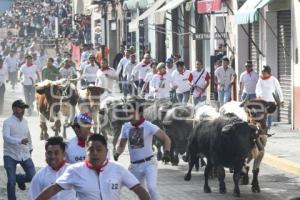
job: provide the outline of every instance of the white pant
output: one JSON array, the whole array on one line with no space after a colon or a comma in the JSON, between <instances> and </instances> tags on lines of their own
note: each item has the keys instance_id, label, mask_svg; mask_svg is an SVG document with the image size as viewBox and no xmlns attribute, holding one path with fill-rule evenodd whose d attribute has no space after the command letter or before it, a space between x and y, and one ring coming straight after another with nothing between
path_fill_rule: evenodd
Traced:
<instances>
[{"instance_id":1,"label":"white pant","mask_svg":"<svg viewBox=\"0 0 300 200\"><path fill-rule=\"evenodd\" d=\"M150 194L151 200L159 200L159 196L157 190L157 163L154 157L150 161L142 162L144 163L135 164L131 164L129 167L129 171L139 180L142 185L144 185L144 181L146 178L147 188Z\"/></svg>"}]
</instances>

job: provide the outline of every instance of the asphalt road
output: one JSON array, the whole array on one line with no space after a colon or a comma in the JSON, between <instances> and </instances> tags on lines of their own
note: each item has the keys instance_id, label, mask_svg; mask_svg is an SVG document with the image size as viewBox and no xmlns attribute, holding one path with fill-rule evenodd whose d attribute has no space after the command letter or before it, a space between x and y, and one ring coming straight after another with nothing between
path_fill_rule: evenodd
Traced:
<instances>
[{"instance_id":1,"label":"asphalt road","mask_svg":"<svg viewBox=\"0 0 300 200\"><path fill-rule=\"evenodd\" d=\"M202 169L198 172L193 172L193 176L191 182L185 182L183 179L184 175L187 170L187 164L182 162L176 167L159 163L158 166L159 171L158 182L158 188L160 196L162 200L197 200L201 199L206 200L229 200L236 199L259 200L288 200L295 197L300 197L300 177L295 175L285 173L264 165L262 165L259 179L262 192L258 194L253 194L249 185L240 187L242 195L239 199L233 196L233 187L232 174L226 173L227 194L223 195L218 193L218 184L217 180L210 180L213 193L209 194L203 193L204 178ZM41 167L45 165L44 152L44 142L39 139L40 128L37 113L30 117L25 116L29 122L34 147L33 156L33 160L37 168ZM13 92L8 84L5 96L5 105L4 114L0 116L0 130L2 134L2 125L5 118L11 114L11 102L16 99L23 98L22 88L19 84L14 92ZM6 175L3 166L3 141L1 136L0 149L0 200L6 199ZM122 195L121 199L131 200L136 198L131 192L126 189L122 189ZM120 162L125 166L129 166L129 159L128 152L125 152L120 158ZM27 191L21 191L17 188L17 193L18 199L22 200L27 199ZM70 128L67 132L67 137L70 138L74 136ZM50 136L54 133L50 131ZM18 170L23 171L19 167ZM30 187L28 183L27 188Z\"/></svg>"}]
</instances>

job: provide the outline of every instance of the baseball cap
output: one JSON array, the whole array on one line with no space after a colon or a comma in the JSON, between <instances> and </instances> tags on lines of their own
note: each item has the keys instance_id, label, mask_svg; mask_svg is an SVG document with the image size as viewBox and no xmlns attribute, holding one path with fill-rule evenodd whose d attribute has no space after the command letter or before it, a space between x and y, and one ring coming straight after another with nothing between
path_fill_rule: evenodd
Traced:
<instances>
[{"instance_id":1,"label":"baseball cap","mask_svg":"<svg viewBox=\"0 0 300 200\"><path fill-rule=\"evenodd\" d=\"M29 105L28 105L21 99L14 101L12 105L12 107L16 107L26 109L24 108L29 108Z\"/></svg>"},{"instance_id":2,"label":"baseball cap","mask_svg":"<svg viewBox=\"0 0 300 200\"><path fill-rule=\"evenodd\" d=\"M81 124L79 123L88 124L92 124L92 120L91 116L87 113L80 113L76 115L73 121L73 125L76 124Z\"/></svg>"},{"instance_id":3,"label":"baseball cap","mask_svg":"<svg viewBox=\"0 0 300 200\"><path fill-rule=\"evenodd\" d=\"M166 63L172 63L173 61L173 59L171 58L167 58L166 61Z\"/></svg>"}]
</instances>

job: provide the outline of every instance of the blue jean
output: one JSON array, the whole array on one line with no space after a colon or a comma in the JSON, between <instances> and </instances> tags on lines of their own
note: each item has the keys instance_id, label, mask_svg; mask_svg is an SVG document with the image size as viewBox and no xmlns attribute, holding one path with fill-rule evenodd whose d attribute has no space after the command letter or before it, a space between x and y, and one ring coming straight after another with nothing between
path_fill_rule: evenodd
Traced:
<instances>
[{"instance_id":1,"label":"blue jean","mask_svg":"<svg viewBox=\"0 0 300 200\"><path fill-rule=\"evenodd\" d=\"M244 93L241 95L241 99L242 101L246 99L247 96L248 100L255 99L256 99L256 94L255 93L249 94L251 93Z\"/></svg>"},{"instance_id":2,"label":"blue jean","mask_svg":"<svg viewBox=\"0 0 300 200\"><path fill-rule=\"evenodd\" d=\"M271 128L273 120L273 118L272 114L268 114L267 117L267 126L268 130Z\"/></svg>"},{"instance_id":3,"label":"blue jean","mask_svg":"<svg viewBox=\"0 0 300 200\"><path fill-rule=\"evenodd\" d=\"M227 88L229 89L223 89L218 91L218 100L220 104L220 106L221 106L230 101L231 97L231 87Z\"/></svg>"},{"instance_id":4,"label":"blue jean","mask_svg":"<svg viewBox=\"0 0 300 200\"><path fill-rule=\"evenodd\" d=\"M124 97L127 97L128 94L132 95L132 88L131 84L128 83L128 81L123 81L123 83L122 84Z\"/></svg>"},{"instance_id":5,"label":"blue jean","mask_svg":"<svg viewBox=\"0 0 300 200\"><path fill-rule=\"evenodd\" d=\"M179 103L186 104L189 100L190 95L190 91L185 91L187 92L180 93L176 93L177 98L178 102Z\"/></svg>"},{"instance_id":6,"label":"blue jean","mask_svg":"<svg viewBox=\"0 0 300 200\"><path fill-rule=\"evenodd\" d=\"M24 161L17 161L13 159L9 156L4 156L4 167L6 171L7 175L7 180L8 178L7 185L7 192L8 200L16 200L15 189L16 182L17 183L23 183L30 182L35 174L35 167L31 158L28 159ZM25 172L25 174L16 174L16 170L17 164L20 164L23 169Z\"/></svg>"},{"instance_id":7,"label":"blue jean","mask_svg":"<svg viewBox=\"0 0 300 200\"><path fill-rule=\"evenodd\" d=\"M35 99L35 89L33 85L23 85L23 90L25 98L26 105L27 103L29 106L30 111L29 111L30 113L33 109L33 102Z\"/></svg>"}]
</instances>

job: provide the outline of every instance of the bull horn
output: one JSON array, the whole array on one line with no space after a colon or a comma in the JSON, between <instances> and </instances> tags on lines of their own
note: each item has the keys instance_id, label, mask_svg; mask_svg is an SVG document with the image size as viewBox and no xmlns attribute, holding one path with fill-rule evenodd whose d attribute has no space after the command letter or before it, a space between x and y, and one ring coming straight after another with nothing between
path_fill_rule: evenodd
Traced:
<instances>
[{"instance_id":1,"label":"bull horn","mask_svg":"<svg viewBox=\"0 0 300 200\"><path fill-rule=\"evenodd\" d=\"M241 107L245 107L243 106L248 102L249 98L249 96L248 94L244 100L243 100L239 106Z\"/></svg>"}]
</instances>

